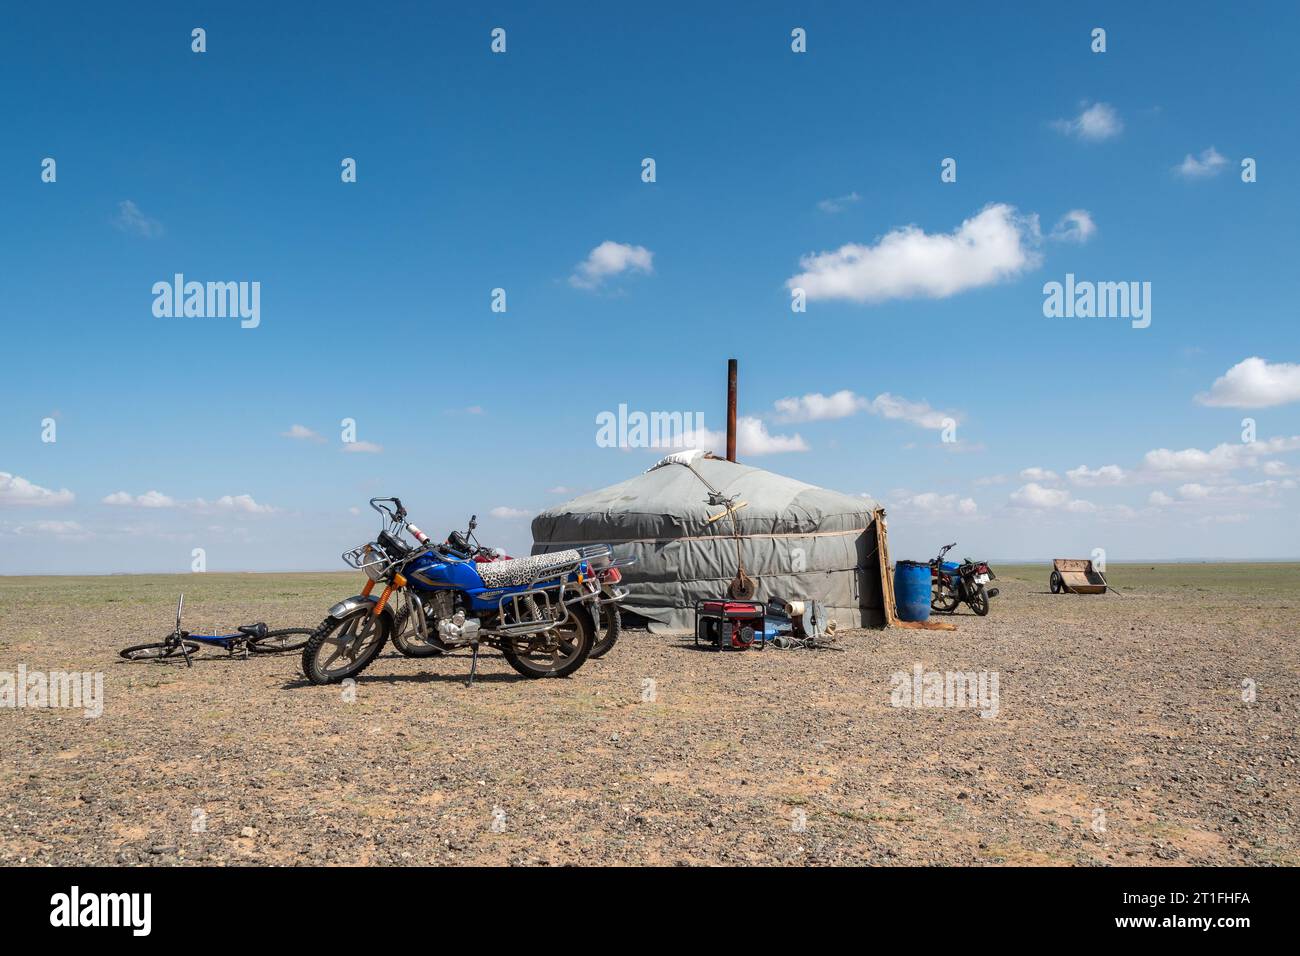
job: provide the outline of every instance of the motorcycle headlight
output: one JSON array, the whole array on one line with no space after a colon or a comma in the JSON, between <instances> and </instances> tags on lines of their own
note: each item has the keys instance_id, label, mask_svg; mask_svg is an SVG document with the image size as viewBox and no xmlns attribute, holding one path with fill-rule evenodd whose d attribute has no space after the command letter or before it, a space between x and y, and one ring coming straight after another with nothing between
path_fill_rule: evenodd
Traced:
<instances>
[{"instance_id":1,"label":"motorcycle headlight","mask_svg":"<svg viewBox=\"0 0 1300 956\"><path fill-rule=\"evenodd\" d=\"M382 548L375 544L367 544L363 550L362 556L364 572L371 581L378 582L382 580L382 572L387 562L387 557Z\"/></svg>"}]
</instances>

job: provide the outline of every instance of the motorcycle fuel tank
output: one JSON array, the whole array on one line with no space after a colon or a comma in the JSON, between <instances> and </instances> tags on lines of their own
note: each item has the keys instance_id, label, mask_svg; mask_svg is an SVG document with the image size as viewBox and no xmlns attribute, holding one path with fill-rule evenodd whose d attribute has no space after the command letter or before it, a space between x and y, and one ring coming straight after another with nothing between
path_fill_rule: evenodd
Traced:
<instances>
[{"instance_id":1,"label":"motorcycle fuel tank","mask_svg":"<svg viewBox=\"0 0 1300 956\"><path fill-rule=\"evenodd\" d=\"M483 590L483 582L473 561L458 561L432 555L424 555L410 564L405 573L407 577L416 587L424 589L455 589L470 592Z\"/></svg>"}]
</instances>

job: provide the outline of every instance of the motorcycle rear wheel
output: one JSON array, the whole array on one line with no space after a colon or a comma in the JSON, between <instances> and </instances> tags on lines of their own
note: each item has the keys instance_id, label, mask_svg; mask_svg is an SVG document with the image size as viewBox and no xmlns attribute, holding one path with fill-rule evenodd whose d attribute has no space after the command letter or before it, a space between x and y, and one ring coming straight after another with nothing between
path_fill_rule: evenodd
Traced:
<instances>
[{"instance_id":1,"label":"motorcycle rear wheel","mask_svg":"<svg viewBox=\"0 0 1300 956\"><path fill-rule=\"evenodd\" d=\"M543 634L501 639L500 647L508 663L518 672L528 678L566 677L582 666L590 655L594 641L594 629L589 615L572 611L565 623L556 628L558 646L549 651L545 645L552 642L553 635Z\"/></svg>"},{"instance_id":2,"label":"motorcycle rear wheel","mask_svg":"<svg viewBox=\"0 0 1300 956\"><path fill-rule=\"evenodd\" d=\"M605 604L597 606L596 613L599 619L599 627L597 637L589 656L592 660L602 657L612 649L621 635L621 614L616 604Z\"/></svg>"},{"instance_id":3,"label":"motorcycle rear wheel","mask_svg":"<svg viewBox=\"0 0 1300 956\"><path fill-rule=\"evenodd\" d=\"M444 651L442 647L420 640L416 634L408 632L408 623L412 610L409 603L397 616L391 637L392 644L404 656L412 658L420 658L443 655Z\"/></svg>"},{"instance_id":4,"label":"motorcycle rear wheel","mask_svg":"<svg viewBox=\"0 0 1300 956\"><path fill-rule=\"evenodd\" d=\"M386 612L375 617L369 604L351 612L340 619L328 618L321 623L303 649L302 666L305 675L311 683L319 685L336 683L360 673L373 661L388 640L392 620Z\"/></svg>"},{"instance_id":5,"label":"motorcycle rear wheel","mask_svg":"<svg viewBox=\"0 0 1300 956\"><path fill-rule=\"evenodd\" d=\"M986 586L982 584L977 586L968 603L976 615L981 616L987 616L990 609L990 602Z\"/></svg>"}]
</instances>

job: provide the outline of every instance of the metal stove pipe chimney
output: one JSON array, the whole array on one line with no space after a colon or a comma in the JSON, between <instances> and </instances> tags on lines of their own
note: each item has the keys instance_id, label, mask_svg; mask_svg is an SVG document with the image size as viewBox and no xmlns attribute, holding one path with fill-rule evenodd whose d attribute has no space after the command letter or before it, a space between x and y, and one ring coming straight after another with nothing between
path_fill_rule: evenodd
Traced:
<instances>
[{"instance_id":1,"label":"metal stove pipe chimney","mask_svg":"<svg viewBox=\"0 0 1300 956\"><path fill-rule=\"evenodd\" d=\"M727 434L726 459L732 462L736 462L737 408L737 383L738 363L736 359L728 359Z\"/></svg>"}]
</instances>

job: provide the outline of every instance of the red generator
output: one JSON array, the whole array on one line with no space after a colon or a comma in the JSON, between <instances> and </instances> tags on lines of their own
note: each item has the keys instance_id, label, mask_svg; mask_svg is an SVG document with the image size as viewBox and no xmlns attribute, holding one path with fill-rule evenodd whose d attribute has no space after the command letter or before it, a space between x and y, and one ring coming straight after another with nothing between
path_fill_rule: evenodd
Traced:
<instances>
[{"instance_id":1,"label":"red generator","mask_svg":"<svg viewBox=\"0 0 1300 956\"><path fill-rule=\"evenodd\" d=\"M764 627L765 607L764 603L722 600L709 600L695 602L695 643L697 647L702 643L720 651L725 648L735 650L746 650L756 645L760 650L765 647L766 639Z\"/></svg>"}]
</instances>

